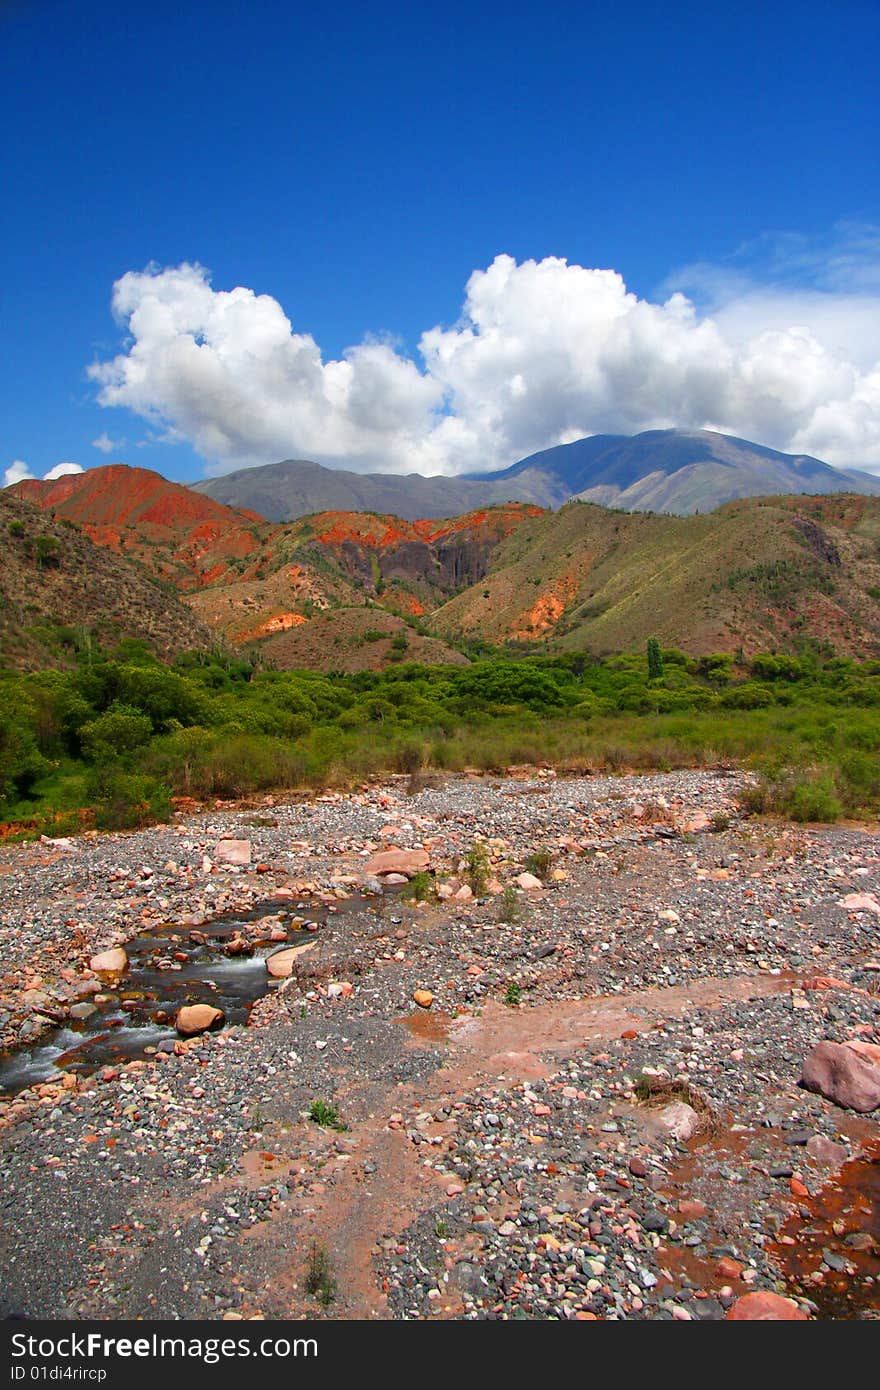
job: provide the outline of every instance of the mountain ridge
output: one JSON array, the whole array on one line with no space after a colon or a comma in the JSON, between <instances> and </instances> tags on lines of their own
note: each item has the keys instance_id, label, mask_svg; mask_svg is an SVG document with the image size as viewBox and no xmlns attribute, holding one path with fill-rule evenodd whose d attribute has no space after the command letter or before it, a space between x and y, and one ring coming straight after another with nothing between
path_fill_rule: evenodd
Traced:
<instances>
[{"instance_id":1,"label":"mountain ridge","mask_svg":"<svg viewBox=\"0 0 880 1390\"><path fill-rule=\"evenodd\" d=\"M192 489L234 508L248 508L275 522L320 511L375 511L395 514L408 520L450 516L479 508L518 501L556 510L574 497L625 510L656 511L679 515L709 510L740 497L856 491L869 495L880 494L880 478L858 470L840 470L809 455L789 455L738 437L707 430L654 430L635 435L595 435L539 451L500 471L431 477L335 470L307 460L291 460L240 470L195 484Z\"/></svg>"},{"instance_id":2,"label":"mountain ridge","mask_svg":"<svg viewBox=\"0 0 880 1390\"><path fill-rule=\"evenodd\" d=\"M797 650L806 641L846 655L880 655L880 497L846 493L736 499L696 515L610 509L578 498L552 512L524 502L477 509L454 518L409 520L374 512L326 511L281 524L259 520L143 470L108 465L70 479L18 485L3 496L55 525L73 525L187 602L196 632L208 629L223 641L281 666L339 670L383 669L391 661L459 662L470 650L509 646L516 650L574 650L604 654L641 646L650 635L697 656L716 650ZM591 461L568 454L570 484L601 475L607 441L598 442ZM722 443L733 457L718 464L738 470L737 440ZM815 479L815 461L803 460L801 479ZM26 575L36 590L44 584L33 565Z\"/></svg>"},{"instance_id":3,"label":"mountain ridge","mask_svg":"<svg viewBox=\"0 0 880 1390\"><path fill-rule=\"evenodd\" d=\"M142 640L160 657L171 658L190 648L208 649L217 642L214 632L176 595L147 576L141 566L92 541L76 523L46 515L30 501L7 490L0 491L0 667L27 669L70 664L73 658L64 643L74 641L76 628L109 645L128 637Z\"/></svg>"}]
</instances>

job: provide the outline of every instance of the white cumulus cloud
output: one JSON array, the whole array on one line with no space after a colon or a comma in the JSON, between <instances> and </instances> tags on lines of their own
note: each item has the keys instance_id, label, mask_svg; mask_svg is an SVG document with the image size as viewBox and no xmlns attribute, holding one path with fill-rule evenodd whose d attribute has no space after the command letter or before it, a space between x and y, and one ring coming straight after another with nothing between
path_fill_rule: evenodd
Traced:
<instances>
[{"instance_id":1,"label":"white cumulus cloud","mask_svg":"<svg viewBox=\"0 0 880 1390\"><path fill-rule=\"evenodd\" d=\"M34 480L35 476L27 463L22 460L14 460L12 464L5 470L3 486L8 487L25 480ZM43 476L43 481L50 481L71 474L77 474L84 471L81 465L71 462L61 462L46 472Z\"/></svg>"},{"instance_id":2,"label":"white cumulus cloud","mask_svg":"<svg viewBox=\"0 0 880 1390\"><path fill-rule=\"evenodd\" d=\"M4 481L3 486L8 487L13 485L18 482L28 479L33 479L33 475L27 463L22 460L14 460L6 469L4 473Z\"/></svg>"},{"instance_id":3,"label":"white cumulus cloud","mask_svg":"<svg viewBox=\"0 0 880 1390\"><path fill-rule=\"evenodd\" d=\"M129 336L118 356L89 368L104 406L126 406L172 439L187 440L205 457L210 472L297 456L362 470L445 473L502 467L533 451L597 432L630 433L655 427L714 428L792 452L810 452L839 465L880 467L880 322L875 281L868 275L806 290L757 286L744 275L717 275L711 287L707 268L689 268L701 294L670 288L657 301L637 297L614 270L582 267L557 257L521 262L501 254L469 278L459 320L423 332L417 362L382 340L365 341L326 362L313 336L296 330L275 298L240 287L215 291L205 268L191 264L126 273L114 286L113 310Z\"/></svg>"},{"instance_id":4,"label":"white cumulus cloud","mask_svg":"<svg viewBox=\"0 0 880 1390\"><path fill-rule=\"evenodd\" d=\"M51 481L65 476L82 473L84 471L81 465L73 462L65 461L56 465L44 474L44 481Z\"/></svg>"}]
</instances>

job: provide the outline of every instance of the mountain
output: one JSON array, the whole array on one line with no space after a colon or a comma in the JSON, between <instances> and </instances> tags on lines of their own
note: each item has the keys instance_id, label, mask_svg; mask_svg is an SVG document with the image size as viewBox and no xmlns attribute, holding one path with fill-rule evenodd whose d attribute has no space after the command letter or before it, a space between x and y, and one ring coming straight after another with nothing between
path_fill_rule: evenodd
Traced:
<instances>
[{"instance_id":1,"label":"mountain","mask_svg":"<svg viewBox=\"0 0 880 1390\"><path fill-rule=\"evenodd\" d=\"M217 638L175 594L151 581L137 566L93 542L72 522L53 519L30 503L6 490L0 492L0 667L27 669L63 665L71 661L76 631L89 632L110 646L124 638L139 638L165 659L190 648L209 648Z\"/></svg>"},{"instance_id":2,"label":"mountain","mask_svg":"<svg viewBox=\"0 0 880 1390\"><path fill-rule=\"evenodd\" d=\"M238 471L196 484L193 490L236 509L250 509L272 520L287 520L318 511L379 511L410 519L443 517L513 500L555 509L574 497L627 510L649 510L683 515L709 510L739 497L851 491L880 495L880 478L854 470L845 472L807 455L790 455L713 431L658 430L632 436L596 435L536 453L500 472L429 478L418 475L364 474L325 468L313 462L293 460Z\"/></svg>"},{"instance_id":3,"label":"mountain","mask_svg":"<svg viewBox=\"0 0 880 1390\"><path fill-rule=\"evenodd\" d=\"M515 486L523 480L531 493L540 493L543 486L551 507L573 498L621 509L685 515L712 510L728 501L746 497L845 492L880 494L880 479L864 472L839 470L811 456L787 454L731 436L711 431L657 430L630 436L597 435L539 452L499 473L479 475L483 479Z\"/></svg>"},{"instance_id":4,"label":"mountain","mask_svg":"<svg viewBox=\"0 0 880 1390\"><path fill-rule=\"evenodd\" d=\"M484 575L495 547L523 521L540 513L538 508L517 505L477 511L446 521L412 521L369 513L321 513L283 525L272 525L250 511L235 510L147 470L112 465L48 482L24 481L2 494L40 509L44 516L77 527L99 547L125 559L184 598L199 621L233 645L259 651L278 666L300 665L341 670L377 669L405 649L409 659L434 663L464 659L441 639L425 635L413 621Z\"/></svg>"},{"instance_id":5,"label":"mountain","mask_svg":"<svg viewBox=\"0 0 880 1390\"><path fill-rule=\"evenodd\" d=\"M320 511L391 513L405 520L451 517L472 510L513 501L523 501L542 506L550 505L543 482L535 493L526 478L513 486L503 482L496 484L488 474L486 480L444 476L426 477L415 473L402 475L376 473L363 474L341 469L331 469L307 460L288 460L277 463L241 470L194 484L192 490L230 507L252 509L272 521L291 520Z\"/></svg>"},{"instance_id":6,"label":"mountain","mask_svg":"<svg viewBox=\"0 0 880 1390\"><path fill-rule=\"evenodd\" d=\"M683 517L610 511L594 504L572 502L555 513L527 521L496 549L485 578L432 613L430 629L451 641L477 638L494 645L512 641L603 655L643 647L649 636L694 655L720 651L794 650L806 639L838 653L864 657L880 655L880 498L845 495L748 499L728 503L710 514Z\"/></svg>"},{"instance_id":7,"label":"mountain","mask_svg":"<svg viewBox=\"0 0 880 1390\"><path fill-rule=\"evenodd\" d=\"M24 499L56 517L74 522L98 545L141 562L151 573L183 591L220 578L259 548L262 519L254 513L230 509L150 470L115 463L50 481L26 480L14 485L5 492Z\"/></svg>"},{"instance_id":8,"label":"mountain","mask_svg":"<svg viewBox=\"0 0 880 1390\"><path fill-rule=\"evenodd\" d=\"M522 524L543 514L538 508L516 505L480 510L445 522L404 520L375 514L330 512L300 519L283 527L265 527L262 545L238 578L217 581L187 596L194 610L232 644L258 648L279 667L299 665L346 671L382 667L403 635L407 637L407 659L429 662L461 661L460 654L424 632L416 620L486 575L495 549Z\"/></svg>"},{"instance_id":9,"label":"mountain","mask_svg":"<svg viewBox=\"0 0 880 1390\"><path fill-rule=\"evenodd\" d=\"M735 499L710 512L685 516L617 510L576 499L551 512L523 502L477 509L447 520L410 519L371 512L327 511L275 525L139 469L113 466L47 483L23 483L0 495L29 518L25 540L11 550L17 600L16 633L43 620L64 620L66 574L75 575L70 623L86 622L90 605L121 632L154 632L150 640L167 648L196 645L210 631L232 646L257 653L278 666L348 671L383 668L393 661L458 662L465 642L606 654L643 646L649 635L697 656L716 650L794 650L806 639L845 655L880 655L880 498L846 493ZM757 456L741 441L664 433L627 440L587 440L552 451L552 466L524 459L519 472L586 492L615 485L622 493L645 481L641 462L647 450L655 463L655 487L689 469L727 468L735 481ZM816 488L840 477L815 459L787 459L766 450L765 466ZM40 535L56 540L71 562L56 566L52 545L40 559ZM81 584L91 571L104 577L94 598ZM69 547L88 544L89 536L100 545L88 561ZM173 633L157 627L157 605L166 606ZM174 591L189 607L183 610L170 596ZM167 600L150 580L160 579Z\"/></svg>"}]
</instances>

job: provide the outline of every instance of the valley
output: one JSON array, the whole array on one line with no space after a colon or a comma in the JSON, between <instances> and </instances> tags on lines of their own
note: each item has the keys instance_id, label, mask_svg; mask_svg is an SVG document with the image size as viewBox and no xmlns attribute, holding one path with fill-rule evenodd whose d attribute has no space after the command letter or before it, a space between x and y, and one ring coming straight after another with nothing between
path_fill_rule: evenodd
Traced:
<instances>
[{"instance_id":1,"label":"valley","mask_svg":"<svg viewBox=\"0 0 880 1390\"><path fill-rule=\"evenodd\" d=\"M880 1233L876 1226L877 1122L799 1085L805 1060L819 1046L878 1048L878 856L865 827L769 827L740 817L741 777L705 772L606 778L555 778L547 768L504 776L384 781L354 793L176 815L164 828L3 849L0 1004L4 1041L41 1038L80 1000L105 999L105 1051L94 1068L73 1051L33 1087L0 1097L0 1149L7 1181L0 1199L0 1313L7 1317L279 1318L693 1320L745 1317L875 1319L880 1313ZM188 1039L168 1024L146 1027L141 1057L113 1047L114 1024L130 1035L137 989L167 993L161 973L140 980L137 939L164 942L166 969L212 934L283 938L291 915L310 926L290 974L264 991L246 1017ZM125 944L133 956L121 975L96 974L97 953ZM182 970L182 997L226 1000L222 973L212 991Z\"/></svg>"}]
</instances>

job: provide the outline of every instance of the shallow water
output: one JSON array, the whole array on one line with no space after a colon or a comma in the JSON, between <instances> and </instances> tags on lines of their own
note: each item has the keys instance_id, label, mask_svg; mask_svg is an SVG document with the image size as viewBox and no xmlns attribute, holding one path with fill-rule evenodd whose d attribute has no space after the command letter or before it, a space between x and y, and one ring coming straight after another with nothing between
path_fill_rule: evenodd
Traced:
<instances>
[{"instance_id":1,"label":"shallow water","mask_svg":"<svg viewBox=\"0 0 880 1390\"><path fill-rule=\"evenodd\" d=\"M784 1271L789 1291L806 1296L817 1305L819 1317L838 1319L880 1318L880 1141L857 1158L847 1162L833 1179L801 1203L808 1217L799 1212L788 1220L781 1234L794 1241L794 1245L775 1243L771 1249ZM826 1256L829 1252L835 1261L845 1261L845 1269L828 1268Z\"/></svg>"},{"instance_id":2,"label":"shallow water","mask_svg":"<svg viewBox=\"0 0 880 1390\"><path fill-rule=\"evenodd\" d=\"M171 1048L179 1036L172 1022L183 1004L208 1003L224 1011L226 1025L245 1023L256 1000L280 983L268 976L265 957L287 946L310 940L331 909L286 901L268 901L244 912L228 912L207 921L199 929L173 925L140 933L125 944L130 963L122 976L105 985L95 1012L83 1021L73 1020L44 1034L33 1043L0 1053L0 1094L13 1093L35 1083L51 1080L61 1070L87 1075L101 1066ZM268 928L280 925L285 931L285 940L269 941L244 931L264 919ZM254 947L252 955L226 956L225 945L241 930Z\"/></svg>"}]
</instances>

